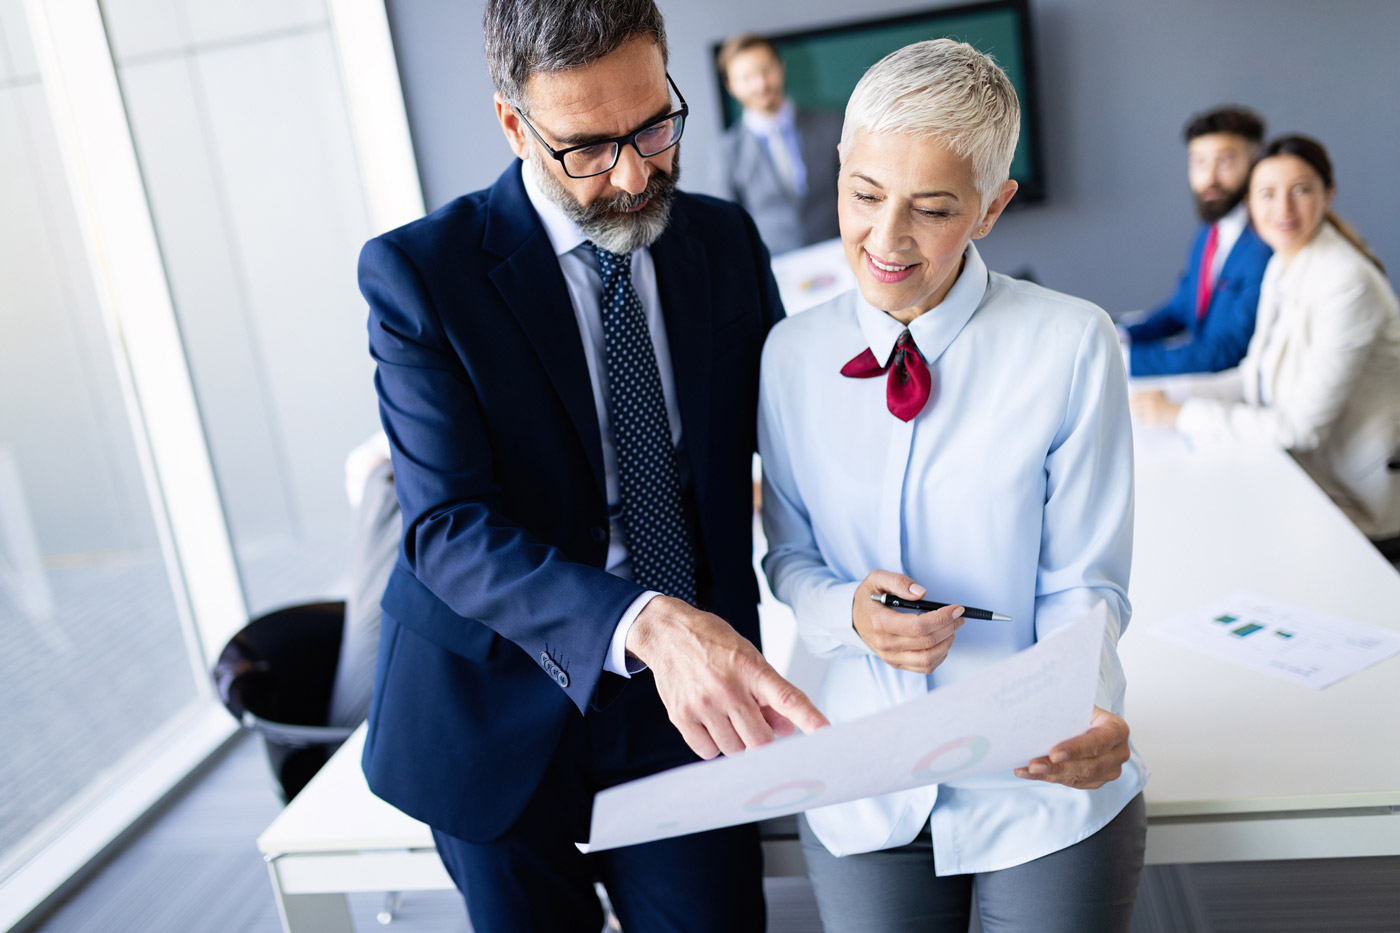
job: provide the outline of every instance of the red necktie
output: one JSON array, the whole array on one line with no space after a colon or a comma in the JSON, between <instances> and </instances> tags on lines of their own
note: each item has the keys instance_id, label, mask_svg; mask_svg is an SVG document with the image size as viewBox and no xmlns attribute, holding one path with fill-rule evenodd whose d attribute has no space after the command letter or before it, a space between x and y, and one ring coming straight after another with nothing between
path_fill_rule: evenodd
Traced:
<instances>
[{"instance_id":1,"label":"red necktie","mask_svg":"<svg viewBox=\"0 0 1400 933\"><path fill-rule=\"evenodd\" d=\"M1199 275L1196 314L1198 321L1203 319L1209 306L1212 293L1212 288L1210 271L1217 251L1218 241L1218 224L1212 224L1208 232L1202 256Z\"/></svg>"},{"instance_id":2,"label":"red necktie","mask_svg":"<svg viewBox=\"0 0 1400 933\"><path fill-rule=\"evenodd\" d=\"M908 422L920 412L929 398L931 385L930 373L909 332L905 330L897 340L889 364L880 366L869 348L842 366L841 375L853 378L871 378L888 372L887 383L887 405L890 411L902 421Z\"/></svg>"}]
</instances>

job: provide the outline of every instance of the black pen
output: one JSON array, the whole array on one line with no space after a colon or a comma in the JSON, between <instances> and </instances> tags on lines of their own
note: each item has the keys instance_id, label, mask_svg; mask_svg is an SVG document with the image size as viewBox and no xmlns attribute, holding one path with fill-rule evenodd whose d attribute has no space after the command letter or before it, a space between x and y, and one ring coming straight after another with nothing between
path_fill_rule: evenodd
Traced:
<instances>
[{"instance_id":1,"label":"black pen","mask_svg":"<svg viewBox=\"0 0 1400 933\"><path fill-rule=\"evenodd\" d=\"M953 604L932 601L907 599L888 594L871 594L871 598L889 608L913 610L920 612L928 612L937 610ZM983 609L964 606L963 618L987 621L1012 621L1010 617Z\"/></svg>"}]
</instances>

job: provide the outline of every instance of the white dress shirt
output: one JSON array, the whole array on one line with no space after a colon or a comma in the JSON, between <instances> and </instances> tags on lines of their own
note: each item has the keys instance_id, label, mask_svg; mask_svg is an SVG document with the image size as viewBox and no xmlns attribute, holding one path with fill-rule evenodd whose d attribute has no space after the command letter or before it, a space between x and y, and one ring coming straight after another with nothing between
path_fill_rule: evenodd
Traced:
<instances>
[{"instance_id":1,"label":"white dress shirt","mask_svg":"<svg viewBox=\"0 0 1400 933\"><path fill-rule=\"evenodd\" d=\"M932 393L924 411L905 424L887 410L885 378L855 379L840 376L841 366L868 347L884 363L905 326L865 302L857 289L777 324L764 347L760 394L759 444L764 468L763 519L770 550L763 564L776 596L793 607L804 643L831 660L816 702L832 721L849 721L970 676L1103 605L1108 619L1095 704L1122 714L1125 683L1115 646L1130 613L1126 594L1132 546L1133 461L1125 375L1109 316L1091 304L988 271L974 246L968 246L963 270L942 304L916 318L908 328L932 372ZM1103 828L1142 788L1148 775L1135 750L1119 778L1092 792L1021 779L1009 772L904 791L814 810L806 814L817 837L836 856L906 845L930 822L938 875L1000 870L1060 850ZM852 627L852 601L858 583L874 568L905 573L927 589L929 599L983 607L1013 617L1011 623L970 621L961 628L944 663L929 676L895 669L880 660Z\"/></svg>"},{"instance_id":2,"label":"white dress shirt","mask_svg":"<svg viewBox=\"0 0 1400 933\"><path fill-rule=\"evenodd\" d=\"M1217 247L1209 271L1209 281L1213 289L1232 249L1248 224L1249 218L1246 205L1242 202L1216 222L1217 236Z\"/></svg>"},{"instance_id":3,"label":"white dress shirt","mask_svg":"<svg viewBox=\"0 0 1400 933\"><path fill-rule=\"evenodd\" d=\"M540 219L556 255L568 289L584 349L600 433L610 520L610 540L606 563L606 571L631 580L631 570L624 530L619 521L621 502L616 450L607 405L607 379L601 309L602 281L595 260L584 245L588 237L542 190L534 176L534 168L527 165L522 172L525 190ZM648 248L631 253L631 279L646 316L658 365L673 444L680 447L681 427L668 344L653 261ZM645 667L637 661L627 662L625 648L627 635L640 612L658 592L648 590L629 606L616 627L603 669L626 677Z\"/></svg>"}]
</instances>

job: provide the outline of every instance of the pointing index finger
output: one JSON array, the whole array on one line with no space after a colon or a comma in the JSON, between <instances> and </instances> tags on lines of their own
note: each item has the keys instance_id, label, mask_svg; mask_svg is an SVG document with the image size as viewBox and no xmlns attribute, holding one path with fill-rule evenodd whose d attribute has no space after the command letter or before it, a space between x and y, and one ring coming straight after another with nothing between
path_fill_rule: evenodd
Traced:
<instances>
[{"instance_id":1,"label":"pointing index finger","mask_svg":"<svg viewBox=\"0 0 1400 933\"><path fill-rule=\"evenodd\" d=\"M804 732L809 733L831 724L803 692L785 680L770 668L755 687L755 693L761 704L769 706Z\"/></svg>"}]
</instances>

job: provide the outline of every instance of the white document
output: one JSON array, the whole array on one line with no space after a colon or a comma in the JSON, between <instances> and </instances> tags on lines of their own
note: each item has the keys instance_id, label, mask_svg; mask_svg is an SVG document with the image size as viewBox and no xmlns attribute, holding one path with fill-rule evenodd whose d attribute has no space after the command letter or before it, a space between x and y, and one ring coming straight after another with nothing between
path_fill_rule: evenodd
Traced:
<instances>
[{"instance_id":1,"label":"white document","mask_svg":"<svg viewBox=\"0 0 1400 933\"><path fill-rule=\"evenodd\" d=\"M1171 619L1148 630L1155 636L1304 686L1321 689L1400 652L1400 632L1353 622L1243 591L1190 613Z\"/></svg>"},{"instance_id":2,"label":"white document","mask_svg":"<svg viewBox=\"0 0 1400 933\"><path fill-rule=\"evenodd\" d=\"M1088 729L1097 684L1106 613L1102 609L1037 644L995 664L975 676L878 713L747 751L737 756L688 765L602 791L595 797L589 841L580 850L596 851L771 818L889 792L1012 769L1048 752L1057 744Z\"/></svg>"},{"instance_id":3,"label":"white document","mask_svg":"<svg viewBox=\"0 0 1400 933\"><path fill-rule=\"evenodd\" d=\"M788 252L773 259L771 265L786 313L792 315L826 301L856 286L855 277L846 258L841 240L836 238Z\"/></svg>"}]
</instances>

